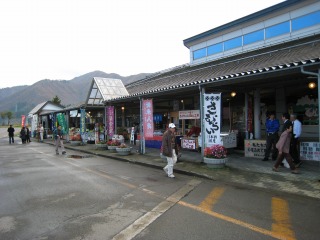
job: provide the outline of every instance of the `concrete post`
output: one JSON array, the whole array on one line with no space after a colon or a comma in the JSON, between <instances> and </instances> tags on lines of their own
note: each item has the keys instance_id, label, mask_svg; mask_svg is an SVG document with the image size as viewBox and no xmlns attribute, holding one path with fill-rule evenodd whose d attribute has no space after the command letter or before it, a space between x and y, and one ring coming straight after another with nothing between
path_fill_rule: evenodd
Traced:
<instances>
[{"instance_id":1,"label":"concrete post","mask_svg":"<svg viewBox=\"0 0 320 240\"><path fill-rule=\"evenodd\" d=\"M260 118L260 109L261 111L260 102L260 89L255 89L254 92L254 138L257 139L261 139L261 135Z\"/></svg>"}]
</instances>

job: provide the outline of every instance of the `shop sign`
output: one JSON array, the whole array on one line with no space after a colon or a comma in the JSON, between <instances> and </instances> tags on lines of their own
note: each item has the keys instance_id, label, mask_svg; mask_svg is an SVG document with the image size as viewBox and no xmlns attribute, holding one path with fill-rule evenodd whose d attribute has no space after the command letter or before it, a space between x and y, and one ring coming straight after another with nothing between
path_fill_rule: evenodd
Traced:
<instances>
[{"instance_id":1,"label":"shop sign","mask_svg":"<svg viewBox=\"0 0 320 240\"><path fill-rule=\"evenodd\" d=\"M221 135L221 140L223 144L224 147L229 148L233 148L237 147L237 137L236 133L230 133L226 135L222 134Z\"/></svg>"},{"instance_id":2,"label":"shop sign","mask_svg":"<svg viewBox=\"0 0 320 240\"><path fill-rule=\"evenodd\" d=\"M266 140L245 140L245 157L249 157L264 158L265 154L266 146Z\"/></svg>"},{"instance_id":3,"label":"shop sign","mask_svg":"<svg viewBox=\"0 0 320 240\"><path fill-rule=\"evenodd\" d=\"M108 106L106 107L106 111L107 117L106 115L107 123L106 125L107 129L107 134L110 138L111 137L113 136L115 132L114 119L114 106Z\"/></svg>"},{"instance_id":4,"label":"shop sign","mask_svg":"<svg viewBox=\"0 0 320 240\"><path fill-rule=\"evenodd\" d=\"M190 110L188 111L179 111L179 118L180 120L185 119L200 119L200 110Z\"/></svg>"},{"instance_id":5,"label":"shop sign","mask_svg":"<svg viewBox=\"0 0 320 240\"><path fill-rule=\"evenodd\" d=\"M182 148L187 149L191 149L195 150L196 148L196 139L186 139L182 138L181 141Z\"/></svg>"},{"instance_id":6,"label":"shop sign","mask_svg":"<svg viewBox=\"0 0 320 240\"><path fill-rule=\"evenodd\" d=\"M300 145L300 159L303 160L309 160L320 161L320 142L301 142Z\"/></svg>"},{"instance_id":7,"label":"shop sign","mask_svg":"<svg viewBox=\"0 0 320 240\"><path fill-rule=\"evenodd\" d=\"M85 120L86 114L85 109L80 109L80 134L82 138L83 141L85 141L86 137L85 133L86 131L85 124Z\"/></svg>"},{"instance_id":8,"label":"shop sign","mask_svg":"<svg viewBox=\"0 0 320 240\"><path fill-rule=\"evenodd\" d=\"M22 115L21 118L21 126L24 127L25 125L26 116L24 115Z\"/></svg>"},{"instance_id":9,"label":"shop sign","mask_svg":"<svg viewBox=\"0 0 320 240\"><path fill-rule=\"evenodd\" d=\"M145 138L149 137L153 137L154 130L153 117L153 100L151 99L145 99L147 100L142 100L142 104L143 130L144 136Z\"/></svg>"},{"instance_id":10,"label":"shop sign","mask_svg":"<svg viewBox=\"0 0 320 240\"><path fill-rule=\"evenodd\" d=\"M65 115L61 113L58 113L57 115L57 119L58 123L61 127L61 129L62 129L64 133L65 133L69 132L67 131L67 127L65 117Z\"/></svg>"},{"instance_id":11,"label":"shop sign","mask_svg":"<svg viewBox=\"0 0 320 240\"><path fill-rule=\"evenodd\" d=\"M204 126L205 142L207 147L209 147L216 144L221 144L220 132L221 114L221 93L217 93L219 94L204 94Z\"/></svg>"}]
</instances>

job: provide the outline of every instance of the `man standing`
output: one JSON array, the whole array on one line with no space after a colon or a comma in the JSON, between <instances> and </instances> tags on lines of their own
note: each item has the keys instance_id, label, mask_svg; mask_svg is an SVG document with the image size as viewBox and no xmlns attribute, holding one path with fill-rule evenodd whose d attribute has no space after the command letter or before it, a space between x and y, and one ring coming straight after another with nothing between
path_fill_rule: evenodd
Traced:
<instances>
[{"instance_id":1,"label":"man standing","mask_svg":"<svg viewBox=\"0 0 320 240\"><path fill-rule=\"evenodd\" d=\"M176 162L177 162L177 158L178 152L177 145L175 142L175 137L174 133L176 129L176 127L174 123L170 123L169 125L169 129L164 133L162 143L163 152L162 153L167 159L167 165L163 168L166 173L168 176L168 177L172 178L176 177L173 175L173 167Z\"/></svg>"},{"instance_id":2,"label":"man standing","mask_svg":"<svg viewBox=\"0 0 320 240\"><path fill-rule=\"evenodd\" d=\"M59 152L58 147L59 149L59 144L60 144L63 156L65 153L66 155L66 153L63 142L63 137L64 133L62 129L61 130L61 126L58 126L54 131L53 133L55 142L55 150L57 155L59 155Z\"/></svg>"},{"instance_id":3,"label":"man standing","mask_svg":"<svg viewBox=\"0 0 320 240\"><path fill-rule=\"evenodd\" d=\"M297 166L295 167L300 167L302 163L300 159L299 144L299 138L301 134L302 130L302 126L300 121L297 119L297 115L295 114L291 114L290 117L290 121L292 122L293 126L293 133L291 141L290 150L290 155L292 156L294 164Z\"/></svg>"},{"instance_id":4,"label":"man standing","mask_svg":"<svg viewBox=\"0 0 320 240\"><path fill-rule=\"evenodd\" d=\"M10 125L7 131L8 132L9 140L9 144L14 143L14 135L15 129L11 126L13 125Z\"/></svg>"},{"instance_id":5,"label":"man standing","mask_svg":"<svg viewBox=\"0 0 320 240\"><path fill-rule=\"evenodd\" d=\"M271 112L268 119L267 119L265 124L266 128L267 135L266 146L265 156L263 160L264 161L268 161L271 149L272 147L272 159L273 161L276 160L278 152L277 147L276 149L276 144L279 138L278 133L280 125L279 120L275 118L275 113L273 112Z\"/></svg>"},{"instance_id":6,"label":"man standing","mask_svg":"<svg viewBox=\"0 0 320 240\"><path fill-rule=\"evenodd\" d=\"M44 129L41 123L39 127L40 138L40 142L43 142L43 137Z\"/></svg>"}]
</instances>

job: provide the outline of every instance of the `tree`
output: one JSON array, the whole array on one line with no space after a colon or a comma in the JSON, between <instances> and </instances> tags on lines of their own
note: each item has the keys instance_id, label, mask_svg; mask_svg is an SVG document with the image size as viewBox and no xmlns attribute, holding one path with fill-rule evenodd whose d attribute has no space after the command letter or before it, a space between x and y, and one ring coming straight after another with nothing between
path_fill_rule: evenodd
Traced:
<instances>
[{"instance_id":1,"label":"tree","mask_svg":"<svg viewBox=\"0 0 320 240\"><path fill-rule=\"evenodd\" d=\"M52 102L60 105L61 101L60 98L56 95L52 100Z\"/></svg>"},{"instance_id":2,"label":"tree","mask_svg":"<svg viewBox=\"0 0 320 240\"><path fill-rule=\"evenodd\" d=\"M5 125L4 119L7 117L7 113L5 112L1 112L0 115L3 123L1 124Z\"/></svg>"},{"instance_id":3,"label":"tree","mask_svg":"<svg viewBox=\"0 0 320 240\"><path fill-rule=\"evenodd\" d=\"M11 118L12 120L13 115L14 114L10 111L9 110L6 114L6 115L8 119L8 126L10 123Z\"/></svg>"}]
</instances>

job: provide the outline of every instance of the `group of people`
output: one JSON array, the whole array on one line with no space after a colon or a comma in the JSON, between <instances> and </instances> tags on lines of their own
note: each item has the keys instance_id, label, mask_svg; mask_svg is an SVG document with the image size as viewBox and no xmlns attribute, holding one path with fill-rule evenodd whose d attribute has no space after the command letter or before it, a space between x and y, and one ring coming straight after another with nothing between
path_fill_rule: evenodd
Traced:
<instances>
[{"instance_id":1,"label":"group of people","mask_svg":"<svg viewBox=\"0 0 320 240\"><path fill-rule=\"evenodd\" d=\"M65 134L63 130L62 131L61 126L59 126L54 130L53 135L55 142L55 151L58 156L59 154L59 146L61 147L62 155L66 154L66 152L63 143L63 137ZM28 126L23 126L20 131L19 136L21 138L22 144L27 144L25 143L31 142L30 137L31 133ZM9 140L9 144L10 144L14 143L14 136L15 130L12 125L10 125L7 131L8 132ZM38 140L42 142L43 142L43 135L44 129L42 125L43 124L40 124L37 129L38 136Z\"/></svg>"},{"instance_id":2,"label":"group of people","mask_svg":"<svg viewBox=\"0 0 320 240\"><path fill-rule=\"evenodd\" d=\"M298 173L297 168L301 166L302 163L300 159L299 146L299 138L301 134L302 130L301 122L297 118L296 114L283 113L282 116L283 125L280 137L279 136L280 125L279 120L275 118L275 113L271 112L265 124L266 125L267 137L265 156L263 161L268 161L269 156L272 149L272 160L275 161L274 168L273 166L272 170L278 172L279 168L285 158L290 167L292 173Z\"/></svg>"}]
</instances>

